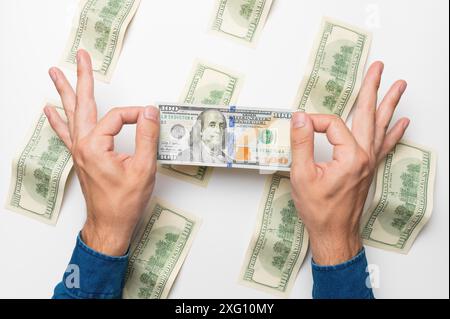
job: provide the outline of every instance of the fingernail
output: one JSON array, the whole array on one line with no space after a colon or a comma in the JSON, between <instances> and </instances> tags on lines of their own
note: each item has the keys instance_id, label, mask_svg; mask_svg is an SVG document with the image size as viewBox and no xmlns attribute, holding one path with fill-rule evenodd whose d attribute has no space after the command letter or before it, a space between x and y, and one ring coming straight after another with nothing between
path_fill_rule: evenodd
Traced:
<instances>
[{"instance_id":1,"label":"fingernail","mask_svg":"<svg viewBox=\"0 0 450 319\"><path fill-rule=\"evenodd\" d=\"M303 128L306 124L306 114L303 112L296 112L293 114L292 123L292 127L295 128Z\"/></svg>"},{"instance_id":2,"label":"fingernail","mask_svg":"<svg viewBox=\"0 0 450 319\"><path fill-rule=\"evenodd\" d=\"M151 106L149 106L145 108L144 113L144 117L148 120L159 121L159 109L156 109L158 108Z\"/></svg>"},{"instance_id":3,"label":"fingernail","mask_svg":"<svg viewBox=\"0 0 450 319\"><path fill-rule=\"evenodd\" d=\"M406 90L407 87L407 83L405 82L403 82L399 88L400 94L403 94Z\"/></svg>"},{"instance_id":4,"label":"fingernail","mask_svg":"<svg viewBox=\"0 0 450 319\"><path fill-rule=\"evenodd\" d=\"M53 69L50 69L49 73L51 78L53 82L56 82L57 80L57 75L56 71L52 68Z\"/></svg>"}]
</instances>

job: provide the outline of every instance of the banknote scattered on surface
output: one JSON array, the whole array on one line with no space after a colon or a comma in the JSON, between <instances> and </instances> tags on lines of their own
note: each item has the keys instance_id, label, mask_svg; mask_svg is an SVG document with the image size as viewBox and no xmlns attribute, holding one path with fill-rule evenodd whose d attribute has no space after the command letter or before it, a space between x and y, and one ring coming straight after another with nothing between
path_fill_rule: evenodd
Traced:
<instances>
[{"instance_id":1,"label":"banknote scattered on surface","mask_svg":"<svg viewBox=\"0 0 450 319\"><path fill-rule=\"evenodd\" d=\"M153 198L150 204L146 216L138 229L131 245L129 262L125 280L125 286L123 292L123 298L130 299L158 299L167 298L176 277L181 268L191 246L200 225L200 219L175 208L157 198Z\"/></svg>"},{"instance_id":2,"label":"banknote scattered on surface","mask_svg":"<svg viewBox=\"0 0 450 319\"><path fill-rule=\"evenodd\" d=\"M197 60L194 65L189 78L179 100L181 103L190 104L219 105L230 105L236 103L243 83L243 76L235 71L229 70L224 67L215 65L208 62Z\"/></svg>"},{"instance_id":3,"label":"banknote scattered on surface","mask_svg":"<svg viewBox=\"0 0 450 319\"><path fill-rule=\"evenodd\" d=\"M301 84L294 104L296 109L309 113L334 114L346 120L358 96L364 73L364 69L368 56L372 37L370 33L360 29L329 18L324 18L313 48L304 77Z\"/></svg>"},{"instance_id":4,"label":"banknote scattered on surface","mask_svg":"<svg viewBox=\"0 0 450 319\"><path fill-rule=\"evenodd\" d=\"M243 81L243 76L227 69L203 61L198 60L194 64L191 74L179 102L189 104L200 103L210 105L228 105L236 103ZM204 166L161 165L158 170L161 173L201 186L206 187L209 181L211 175L212 169Z\"/></svg>"},{"instance_id":5,"label":"banknote scattered on surface","mask_svg":"<svg viewBox=\"0 0 450 319\"><path fill-rule=\"evenodd\" d=\"M414 241L431 216L433 205L433 198L437 156L435 152L410 142L401 141L379 166L376 181L376 191L372 205L363 216L361 231L362 237L366 245L407 254Z\"/></svg>"},{"instance_id":6,"label":"banknote scattered on surface","mask_svg":"<svg viewBox=\"0 0 450 319\"><path fill-rule=\"evenodd\" d=\"M213 13L212 26L211 28L212 32L221 36L232 39L237 42L246 44L253 47L255 46L258 39L265 24L268 15L270 11L273 0L217 0Z\"/></svg>"},{"instance_id":7,"label":"banknote scattered on surface","mask_svg":"<svg viewBox=\"0 0 450 319\"><path fill-rule=\"evenodd\" d=\"M281 175L277 174L268 177L261 201L256 226L244 260L239 280L242 284L273 294L283 297L288 297L293 286L298 272L307 252L309 237L304 225L299 218L291 196L291 187L289 178Z\"/></svg>"},{"instance_id":8,"label":"banknote scattered on surface","mask_svg":"<svg viewBox=\"0 0 450 319\"><path fill-rule=\"evenodd\" d=\"M12 163L12 171L9 191L5 207L7 209L48 224L55 225L57 222L64 193L64 189L67 178L73 165L71 154L64 144L58 137L51 127L45 114L41 113L28 134L24 143L17 154ZM46 105L56 107L62 118L65 119L65 114L63 108L56 103L47 102Z\"/></svg>"},{"instance_id":9,"label":"banknote scattered on surface","mask_svg":"<svg viewBox=\"0 0 450 319\"><path fill-rule=\"evenodd\" d=\"M161 113L161 130L158 156L159 172L205 187L211 174L211 167L232 167L281 172L267 177L254 232L246 253L239 278L241 284L282 297L288 297L307 252L309 237L304 224L298 217L291 195L289 173L291 164L290 135L291 111L235 107L244 77L236 72L197 60L178 104L164 103L159 105ZM378 168L375 197L371 206L364 215L361 224L361 235L365 244L407 254L418 235L431 216L436 166L436 153L418 145L403 141L387 157ZM294 104L295 109L309 113L334 114L346 120L358 96L372 39L369 32L329 18L324 18L311 53L307 67ZM123 297L145 299L166 298L186 258L201 223L200 219L184 212L154 197L136 232L131 245ZM49 224L57 224L66 181L73 164L70 152L53 131L45 115L41 113L12 164L12 173L6 205L7 209ZM110 82L121 52L126 31L140 4L140 0L80 0L61 65L75 69L78 49L86 49L91 54L95 79ZM211 27L213 33L253 47L257 44L274 0L216 0ZM46 102L50 106L54 106L65 120L64 112L59 104Z\"/></svg>"},{"instance_id":10,"label":"banknote scattered on surface","mask_svg":"<svg viewBox=\"0 0 450 319\"><path fill-rule=\"evenodd\" d=\"M158 160L161 164L194 165L256 169L267 171L289 171L291 163L290 138L290 121L292 112L284 110L271 110L229 107L202 106L183 104L159 104L161 121Z\"/></svg>"},{"instance_id":11,"label":"banknote scattered on surface","mask_svg":"<svg viewBox=\"0 0 450 319\"><path fill-rule=\"evenodd\" d=\"M76 57L78 49L84 49L90 53L92 60L94 75L96 79L109 83L119 58L122 48L124 37L129 24L134 16L140 3L140 0L80 0L79 7L74 19L72 29L62 60L61 65L73 69L77 66Z\"/></svg>"}]
</instances>

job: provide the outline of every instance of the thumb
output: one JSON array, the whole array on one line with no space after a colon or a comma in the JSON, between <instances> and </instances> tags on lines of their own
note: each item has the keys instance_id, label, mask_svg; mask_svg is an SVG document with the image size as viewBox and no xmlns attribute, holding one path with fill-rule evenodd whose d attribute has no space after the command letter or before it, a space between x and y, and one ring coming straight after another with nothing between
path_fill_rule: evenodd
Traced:
<instances>
[{"instance_id":1,"label":"thumb","mask_svg":"<svg viewBox=\"0 0 450 319\"><path fill-rule=\"evenodd\" d=\"M157 149L158 147L160 124L159 113L159 109L152 106L147 106L139 116L136 131L136 150L134 158L138 165L142 165L151 168L154 166L156 168Z\"/></svg>"},{"instance_id":2,"label":"thumb","mask_svg":"<svg viewBox=\"0 0 450 319\"><path fill-rule=\"evenodd\" d=\"M312 121L308 114L301 112L295 112L292 117L291 124L291 140L292 162L292 167L299 170L299 174L303 175L305 173L311 176L315 172L314 157L314 129Z\"/></svg>"}]
</instances>

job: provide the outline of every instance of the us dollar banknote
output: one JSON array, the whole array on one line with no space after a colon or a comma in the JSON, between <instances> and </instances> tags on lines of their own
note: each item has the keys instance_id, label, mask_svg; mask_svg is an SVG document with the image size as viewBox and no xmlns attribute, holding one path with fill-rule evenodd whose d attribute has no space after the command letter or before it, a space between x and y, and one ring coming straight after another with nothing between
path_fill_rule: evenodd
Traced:
<instances>
[{"instance_id":1,"label":"us dollar banknote","mask_svg":"<svg viewBox=\"0 0 450 319\"><path fill-rule=\"evenodd\" d=\"M7 209L48 224L55 225L59 215L67 178L73 165L71 154L64 144L58 137L51 127L45 114L41 113L32 127L19 151L12 162L12 168L10 186L5 207ZM46 105L56 107L62 118L65 119L64 109L56 103L47 102Z\"/></svg>"},{"instance_id":2,"label":"us dollar banknote","mask_svg":"<svg viewBox=\"0 0 450 319\"><path fill-rule=\"evenodd\" d=\"M433 207L433 197L436 167L436 153L426 148L407 141L401 141L379 166L376 181L376 192L371 206L363 217L361 234L365 244L372 246L405 254L409 252L416 238L431 216Z\"/></svg>"},{"instance_id":3,"label":"us dollar banknote","mask_svg":"<svg viewBox=\"0 0 450 319\"><path fill-rule=\"evenodd\" d=\"M239 280L241 284L283 297L288 297L292 288L301 265L307 253L309 237L304 225L298 217L291 195L291 187L289 177L276 174L268 177L261 202L255 229L244 260Z\"/></svg>"},{"instance_id":4,"label":"us dollar banknote","mask_svg":"<svg viewBox=\"0 0 450 319\"><path fill-rule=\"evenodd\" d=\"M337 115L346 120L358 96L362 81L364 69L368 56L372 37L370 33L360 29L329 18L324 18L321 27L314 44L305 74L299 89L295 103L295 108L301 111L310 113L331 114Z\"/></svg>"},{"instance_id":5,"label":"us dollar banknote","mask_svg":"<svg viewBox=\"0 0 450 319\"><path fill-rule=\"evenodd\" d=\"M213 13L212 26L211 28L212 32L224 37L229 38L237 42L246 44L254 47L261 33L272 5L273 0L217 0Z\"/></svg>"},{"instance_id":6,"label":"us dollar banknote","mask_svg":"<svg viewBox=\"0 0 450 319\"><path fill-rule=\"evenodd\" d=\"M84 49L90 53L92 60L94 75L96 79L109 83L119 58L122 48L124 37L129 24L134 16L140 3L140 0L80 0L79 7L74 19L72 29L62 60L61 65L72 69L76 68L76 57L78 49Z\"/></svg>"},{"instance_id":7,"label":"us dollar banknote","mask_svg":"<svg viewBox=\"0 0 450 319\"><path fill-rule=\"evenodd\" d=\"M190 104L200 103L208 105L228 105L236 103L243 81L243 76L227 69L207 62L198 60L194 64L191 74L179 102ZM204 166L166 165L159 166L158 172L204 187L208 184L212 169Z\"/></svg>"},{"instance_id":8,"label":"us dollar banknote","mask_svg":"<svg viewBox=\"0 0 450 319\"><path fill-rule=\"evenodd\" d=\"M198 218L174 208L159 199L155 198L151 202L145 218L139 227L133 240L130 251L130 255L123 293L123 298L132 299L156 299L167 298L171 288L177 275L180 270L195 237L201 222Z\"/></svg>"},{"instance_id":9,"label":"us dollar banknote","mask_svg":"<svg viewBox=\"0 0 450 319\"><path fill-rule=\"evenodd\" d=\"M159 104L161 121L158 160L161 164L198 165L218 167L257 169L267 171L289 171L291 163L290 136L290 122L293 112L282 110L271 110L229 107L204 106L183 104Z\"/></svg>"}]
</instances>

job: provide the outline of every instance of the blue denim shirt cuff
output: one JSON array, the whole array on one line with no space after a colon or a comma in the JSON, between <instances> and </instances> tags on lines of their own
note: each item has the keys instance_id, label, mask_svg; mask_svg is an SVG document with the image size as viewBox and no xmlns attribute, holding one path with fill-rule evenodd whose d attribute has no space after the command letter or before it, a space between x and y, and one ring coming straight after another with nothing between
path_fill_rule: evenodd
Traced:
<instances>
[{"instance_id":1,"label":"blue denim shirt cuff","mask_svg":"<svg viewBox=\"0 0 450 319\"><path fill-rule=\"evenodd\" d=\"M94 299L112 299L121 298L122 294L123 286L128 263L128 253L124 256L117 257L105 255L95 251L87 246L83 241L80 233L77 238L76 245L71 258L70 263L63 277L63 280L55 287L54 297L63 296L67 295L67 298Z\"/></svg>"},{"instance_id":2,"label":"blue denim shirt cuff","mask_svg":"<svg viewBox=\"0 0 450 319\"><path fill-rule=\"evenodd\" d=\"M317 265L312 259L312 268L314 285L313 286L313 299L374 299L372 288L370 286L370 281L369 274L367 271L367 261L364 247L354 258L341 264L332 266L323 266Z\"/></svg>"}]
</instances>

